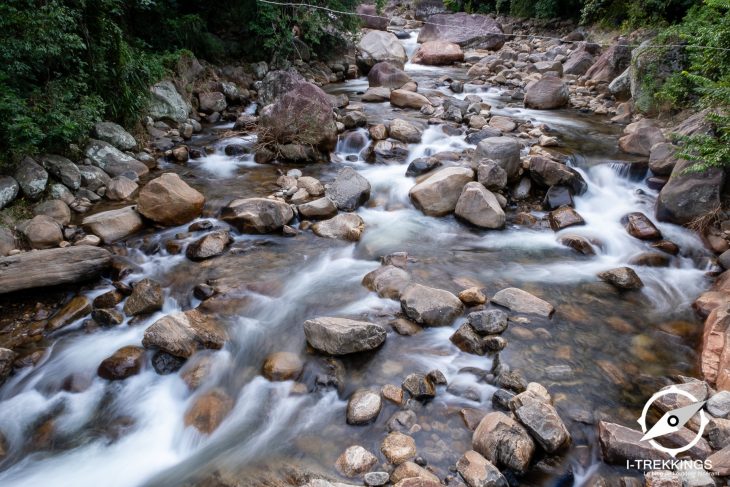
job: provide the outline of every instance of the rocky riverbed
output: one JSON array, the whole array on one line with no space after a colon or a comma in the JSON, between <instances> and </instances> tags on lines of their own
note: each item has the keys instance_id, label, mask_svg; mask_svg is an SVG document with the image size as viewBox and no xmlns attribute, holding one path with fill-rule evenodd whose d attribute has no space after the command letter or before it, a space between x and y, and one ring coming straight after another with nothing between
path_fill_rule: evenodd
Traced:
<instances>
[{"instance_id":1,"label":"rocky riverbed","mask_svg":"<svg viewBox=\"0 0 730 487\"><path fill-rule=\"evenodd\" d=\"M634 113L629 70L632 52L624 38L604 48L565 26L553 26L559 39L522 38L534 24L500 24L490 17L436 14L429 23L460 26L459 30L424 24L407 14L363 32L356 51L339 62L297 62L289 69L271 69L265 64L220 69L190 60L180 66L176 79L155 85L144 143L112 123L101 123L77 162L54 154L27 161L13 178L0 179L0 195L51 196L33 206L34 217L0 230L0 379L0 480L3 485L225 486L460 485L708 485L709 473L646 475L621 465L634 455L658 456L640 441L636 421L646 400L662 388L676 383L707 404L711 425L688 455L703 460L712 454L721 476L730 436L726 341L727 276L710 285L728 256L724 225L705 221L699 233L679 225L700 222L719 207L724 174L685 174L669 135L703 130L696 117L672 127ZM680 445L699 425L691 423L670 440Z\"/></svg>"}]
</instances>

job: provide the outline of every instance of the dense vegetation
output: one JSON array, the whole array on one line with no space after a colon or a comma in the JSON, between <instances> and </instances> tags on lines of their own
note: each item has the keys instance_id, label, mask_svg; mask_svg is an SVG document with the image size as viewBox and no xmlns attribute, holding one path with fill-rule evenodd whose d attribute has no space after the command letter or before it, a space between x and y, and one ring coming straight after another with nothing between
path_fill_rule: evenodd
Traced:
<instances>
[{"instance_id":1,"label":"dense vegetation","mask_svg":"<svg viewBox=\"0 0 730 487\"><path fill-rule=\"evenodd\" d=\"M4 0L0 5L0 120L0 166L9 164L26 154L47 150L62 151L88 134L93 123L103 118L119 121L128 125L135 121L147 99L149 86L164 76L181 50L190 50L198 57L212 61L228 59L258 61L286 55L295 49L293 27L297 26L303 40L311 47L327 49L337 42L339 34L355 27L356 17L332 17L321 11L310 11L258 3L254 0L219 0L211 3L186 0ZM353 0L323 0L322 4L336 9L353 10L357 2Z\"/></svg>"}]
</instances>

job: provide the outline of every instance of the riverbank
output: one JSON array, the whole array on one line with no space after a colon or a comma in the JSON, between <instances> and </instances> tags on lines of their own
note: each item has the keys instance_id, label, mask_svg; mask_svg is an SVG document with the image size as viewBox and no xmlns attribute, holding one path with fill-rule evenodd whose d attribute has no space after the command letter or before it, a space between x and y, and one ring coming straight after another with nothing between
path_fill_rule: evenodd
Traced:
<instances>
[{"instance_id":1,"label":"riverbank","mask_svg":"<svg viewBox=\"0 0 730 487\"><path fill-rule=\"evenodd\" d=\"M414 64L417 30L401 43L393 36L367 33L351 63L326 67L342 80L355 64L370 69L369 76L327 85L324 92L294 74L262 69L231 95L230 80L193 79L187 85L215 87L186 100L187 90L169 83L157 87L157 113L168 122L148 124L149 152L123 153L127 136L114 126L113 148L93 141L86 153L92 164L70 164L109 178L102 200L85 212L74 211L54 245L70 250L95 241L109 251L98 269L102 277L68 293L63 312L41 308L14 322L20 353L3 388L0 426L9 444L0 476L9 485L68 477L76 484L145 485L247 485L271 482L300 485L315 477L362 482L383 477L400 486L410 477L422 477L421 485L476 483L485 471L498 486L503 475L513 483L631 482L642 477L599 461L620 461L615 445L595 437L610 421L632 426L646 397L682 376L700 376L697 354L702 329L689 304L708 286L713 257L691 231L653 217L661 173L647 178L647 167L671 166L670 156L651 159L659 129L639 123L621 140L624 125L609 122L620 107L606 92L608 81L584 81L564 68L587 54L612 67L621 48L600 51L577 41L509 40L495 26L489 34L495 53L456 46L421 46L421 59L437 59L440 65ZM507 420L516 432L494 453L494 431ZM113 457L81 474L74 472L79 458ZM693 452L704 456L725 446L716 434ZM72 167L64 161L48 167L73 187ZM20 230L30 243L46 242L51 224L44 219L40 239L26 227ZM45 217L55 220L63 206L56 202L43 208ZM547 431L529 420L554 413ZM715 394L705 384L690 382L692 393ZM255 162L288 157L299 161L285 165ZM303 113L323 122L300 126ZM330 164L302 163L309 158L331 158ZM519 413L522 401L539 412ZM250 102L273 101L268 111ZM725 431L719 415L713 431ZM613 436L634 445L634 437Z\"/></svg>"}]
</instances>

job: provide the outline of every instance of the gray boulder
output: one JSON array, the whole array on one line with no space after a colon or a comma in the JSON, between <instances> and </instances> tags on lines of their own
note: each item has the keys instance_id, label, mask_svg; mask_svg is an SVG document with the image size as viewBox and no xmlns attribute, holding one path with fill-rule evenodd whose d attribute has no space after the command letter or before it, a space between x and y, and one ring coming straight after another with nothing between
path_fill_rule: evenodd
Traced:
<instances>
[{"instance_id":1,"label":"gray boulder","mask_svg":"<svg viewBox=\"0 0 730 487\"><path fill-rule=\"evenodd\" d=\"M388 61L399 67L403 66L407 60L407 56L403 46L394 34L384 31L373 30L366 33L362 38L358 44L358 54L356 60L358 65L362 71L366 73L375 65L380 62Z\"/></svg>"},{"instance_id":2,"label":"gray boulder","mask_svg":"<svg viewBox=\"0 0 730 487\"><path fill-rule=\"evenodd\" d=\"M659 221L669 222L679 224L688 224L717 210L720 206L720 198L725 179L724 170L717 168L712 168L702 171L694 171L690 170L692 163L688 161L680 161L676 165L668 182L662 189L657 200L656 216Z\"/></svg>"},{"instance_id":3,"label":"gray boulder","mask_svg":"<svg viewBox=\"0 0 730 487\"><path fill-rule=\"evenodd\" d=\"M137 142L133 136L127 132L124 128L117 124L112 122L99 122L94 127L94 133L96 138L109 143L123 151L133 150L137 146Z\"/></svg>"},{"instance_id":4,"label":"gray boulder","mask_svg":"<svg viewBox=\"0 0 730 487\"><path fill-rule=\"evenodd\" d=\"M412 187L409 193L410 198L416 207L428 216L444 216L454 211L463 189L475 177L472 169L460 167L449 167L437 171L426 179Z\"/></svg>"},{"instance_id":5,"label":"gray boulder","mask_svg":"<svg viewBox=\"0 0 730 487\"><path fill-rule=\"evenodd\" d=\"M367 179L350 167L346 167L339 171L334 181L328 185L325 191L325 195L334 202L338 209L342 211L353 211L369 200L371 187Z\"/></svg>"},{"instance_id":6,"label":"gray boulder","mask_svg":"<svg viewBox=\"0 0 730 487\"><path fill-rule=\"evenodd\" d=\"M554 307L549 303L525 291L518 288L507 288L498 292L492 297L491 301L496 304L507 308L518 313L534 314L546 317L550 317L554 311Z\"/></svg>"},{"instance_id":7,"label":"gray boulder","mask_svg":"<svg viewBox=\"0 0 730 487\"><path fill-rule=\"evenodd\" d=\"M161 120L168 119L178 123L182 123L186 121L191 110L191 106L181 95L177 90L173 82L169 80L165 80L154 85L150 90L152 96L148 108L150 116L156 120Z\"/></svg>"},{"instance_id":8,"label":"gray boulder","mask_svg":"<svg viewBox=\"0 0 730 487\"><path fill-rule=\"evenodd\" d=\"M488 159L493 161L499 165L507 174L509 180L513 180L518 174L520 163L520 156L521 144L517 139L509 137L488 137L478 142L473 161L478 162L484 159Z\"/></svg>"},{"instance_id":9,"label":"gray boulder","mask_svg":"<svg viewBox=\"0 0 730 487\"><path fill-rule=\"evenodd\" d=\"M81 176L78 166L68 159L64 157L56 155L48 154L41 156L40 161L44 168L51 174L56 177L59 181L72 190L76 190L80 188L81 184Z\"/></svg>"},{"instance_id":10,"label":"gray boulder","mask_svg":"<svg viewBox=\"0 0 730 487\"><path fill-rule=\"evenodd\" d=\"M312 226L312 231L317 235L321 237L351 241L359 241L365 227L365 223L360 216L354 213L341 213L328 220L319 221Z\"/></svg>"},{"instance_id":11,"label":"gray boulder","mask_svg":"<svg viewBox=\"0 0 730 487\"><path fill-rule=\"evenodd\" d=\"M17 197L20 187L17 181L13 177L7 176L0 176L0 209L1 209L10 204Z\"/></svg>"},{"instance_id":12,"label":"gray boulder","mask_svg":"<svg viewBox=\"0 0 730 487\"><path fill-rule=\"evenodd\" d=\"M260 109L272 103L282 95L292 90L298 85L306 81L299 73L294 70L287 71L279 70L275 70L267 72L260 85L258 92L258 101Z\"/></svg>"},{"instance_id":13,"label":"gray boulder","mask_svg":"<svg viewBox=\"0 0 730 487\"><path fill-rule=\"evenodd\" d=\"M281 230L294 216L292 208L287 204L281 201L264 198L235 199L221 210L221 219L232 225L242 232L249 233L269 233Z\"/></svg>"},{"instance_id":14,"label":"gray boulder","mask_svg":"<svg viewBox=\"0 0 730 487\"><path fill-rule=\"evenodd\" d=\"M83 165L79 166L82 182L82 186L91 191L96 191L108 184L111 179L107 173L98 167L91 165Z\"/></svg>"},{"instance_id":15,"label":"gray boulder","mask_svg":"<svg viewBox=\"0 0 730 487\"><path fill-rule=\"evenodd\" d=\"M498 229L504 227L506 216L495 195L478 182L468 182L464 188L457 202L455 209L455 215L478 227L490 229Z\"/></svg>"},{"instance_id":16,"label":"gray boulder","mask_svg":"<svg viewBox=\"0 0 730 487\"><path fill-rule=\"evenodd\" d=\"M410 76L393 64L389 62L380 62L373 66L368 73L368 81L370 87L383 87L391 89L399 89L405 84L411 81ZM384 97L387 99L389 94Z\"/></svg>"},{"instance_id":17,"label":"gray boulder","mask_svg":"<svg viewBox=\"0 0 730 487\"><path fill-rule=\"evenodd\" d=\"M428 22L420 29L417 41L421 43L432 41L444 41L454 43L464 48L478 48L497 51L503 46L507 39L503 32L501 25L489 16L461 12L452 14L435 14L428 18Z\"/></svg>"},{"instance_id":18,"label":"gray boulder","mask_svg":"<svg viewBox=\"0 0 730 487\"><path fill-rule=\"evenodd\" d=\"M385 341L386 331L382 326L373 323L333 317L318 317L304 322L304 333L307 341L314 349L332 355L345 355L358 352L369 351L379 347Z\"/></svg>"},{"instance_id":19,"label":"gray boulder","mask_svg":"<svg viewBox=\"0 0 730 487\"><path fill-rule=\"evenodd\" d=\"M48 180L48 172L33 159L29 157L25 157L21 162L15 174L15 177L24 195L33 200L37 199L42 195L46 188Z\"/></svg>"},{"instance_id":20,"label":"gray boulder","mask_svg":"<svg viewBox=\"0 0 730 487\"><path fill-rule=\"evenodd\" d=\"M630 94L634 101L635 108L640 112L650 115L657 114L659 107L654 96L664 83L672 74L681 72L687 65L686 53L683 47L679 46L671 47L653 45L650 39L632 51L629 68L630 88Z\"/></svg>"},{"instance_id":21,"label":"gray boulder","mask_svg":"<svg viewBox=\"0 0 730 487\"><path fill-rule=\"evenodd\" d=\"M112 177L118 176L128 172L132 172L141 177L149 173L149 169L146 165L132 157L122 152L111 144L100 140L91 139L86 147L85 154L91 161L93 165L101 169Z\"/></svg>"},{"instance_id":22,"label":"gray boulder","mask_svg":"<svg viewBox=\"0 0 730 487\"><path fill-rule=\"evenodd\" d=\"M463 303L453 294L445 290L433 288L417 284L410 284L403 292L401 296L401 307L406 316L418 323L427 326L448 326L463 312Z\"/></svg>"},{"instance_id":23,"label":"gray boulder","mask_svg":"<svg viewBox=\"0 0 730 487\"><path fill-rule=\"evenodd\" d=\"M565 107L569 104L569 91L566 83L557 77L551 76L545 76L538 81L528 84L525 95L524 104L526 108L541 109L553 109Z\"/></svg>"}]
</instances>

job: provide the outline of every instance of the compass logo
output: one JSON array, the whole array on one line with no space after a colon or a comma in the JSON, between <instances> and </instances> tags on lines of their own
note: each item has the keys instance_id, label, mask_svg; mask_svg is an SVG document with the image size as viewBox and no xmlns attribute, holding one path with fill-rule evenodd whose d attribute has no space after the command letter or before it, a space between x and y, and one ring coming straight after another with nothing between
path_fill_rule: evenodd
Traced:
<instances>
[{"instance_id":1,"label":"compass logo","mask_svg":"<svg viewBox=\"0 0 730 487\"><path fill-rule=\"evenodd\" d=\"M706 401L698 401L692 394L673 385L654 394L646 403L638 422L642 429L643 436L641 442L646 441L655 449L668 454L673 458L695 446L700 440L709 421L703 410ZM656 424L649 429L647 427L647 414L651 406L659 399L669 395L677 395L685 397L692 402L688 405L667 411ZM656 439L677 432L693 418L699 413L699 427L694 438L687 444L674 449L662 446Z\"/></svg>"}]
</instances>

